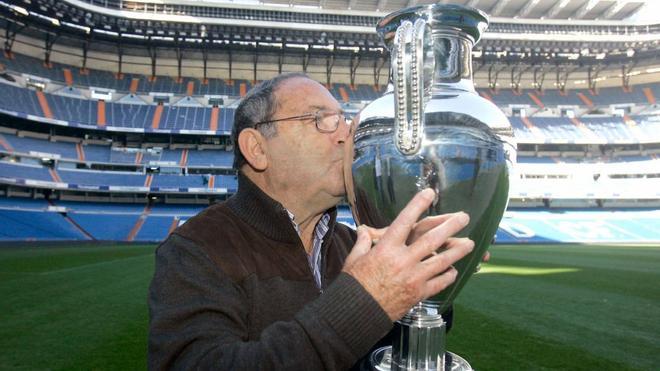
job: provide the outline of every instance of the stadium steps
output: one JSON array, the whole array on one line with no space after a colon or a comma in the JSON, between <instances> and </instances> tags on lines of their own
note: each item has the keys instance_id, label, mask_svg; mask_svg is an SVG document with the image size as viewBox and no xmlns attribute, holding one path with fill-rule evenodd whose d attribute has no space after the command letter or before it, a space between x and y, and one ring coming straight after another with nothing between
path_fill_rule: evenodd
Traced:
<instances>
[{"instance_id":1,"label":"stadium steps","mask_svg":"<svg viewBox=\"0 0 660 371\"><path fill-rule=\"evenodd\" d=\"M239 89L240 97L245 97L245 96L247 93L247 87L246 83L240 83Z\"/></svg>"},{"instance_id":2,"label":"stadium steps","mask_svg":"<svg viewBox=\"0 0 660 371\"><path fill-rule=\"evenodd\" d=\"M141 229L146 219L150 213L151 209L151 205L147 205L134 225L128 235L126 239L126 241L130 242L134 241L135 238Z\"/></svg>"},{"instance_id":3,"label":"stadium steps","mask_svg":"<svg viewBox=\"0 0 660 371\"><path fill-rule=\"evenodd\" d=\"M183 167L187 165L188 157L188 149L183 149L181 153L181 157L179 162L179 166Z\"/></svg>"},{"instance_id":4,"label":"stadium steps","mask_svg":"<svg viewBox=\"0 0 660 371\"><path fill-rule=\"evenodd\" d=\"M36 93L40 106L43 112L44 117L51 119L53 118L53 115L48 103L47 99L45 95L42 91L38 91L34 92Z\"/></svg>"},{"instance_id":5,"label":"stadium steps","mask_svg":"<svg viewBox=\"0 0 660 371\"><path fill-rule=\"evenodd\" d=\"M168 230L168 235L170 234L178 227L180 219L178 216L174 216L170 226Z\"/></svg>"},{"instance_id":6,"label":"stadium steps","mask_svg":"<svg viewBox=\"0 0 660 371\"><path fill-rule=\"evenodd\" d=\"M587 107L592 108L594 107L593 101L587 97L584 93L580 92L578 92L577 95L579 98Z\"/></svg>"},{"instance_id":7,"label":"stadium steps","mask_svg":"<svg viewBox=\"0 0 660 371\"><path fill-rule=\"evenodd\" d=\"M186 92L187 96L193 96L194 92L194 89L195 85L194 81L188 81L187 86Z\"/></svg>"},{"instance_id":8,"label":"stadium steps","mask_svg":"<svg viewBox=\"0 0 660 371\"><path fill-rule=\"evenodd\" d=\"M57 183L61 183L62 181L59 175L56 170L57 169L49 168L48 170L50 174L53 181Z\"/></svg>"},{"instance_id":9,"label":"stadium steps","mask_svg":"<svg viewBox=\"0 0 660 371\"><path fill-rule=\"evenodd\" d=\"M63 70L64 78L66 86L71 87L74 85L74 81L72 73L70 69L68 68L64 68Z\"/></svg>"},{"instance_id":10,"label":"stadium steps","mask_svg":"<svg viewBox=\"0 0 660 371\"><path fill-rule=\"evenodd\" d=\"M66 214L62 216L66 221L72 225L75 229L81 233L88 239L96 242L96 238L95 238L71 218L67 215Z\"/></svg>"},{"instance_id":11,"label":"stadium steps","mask_svg":"<svg viewBox=\"0 0 660 371\"><path fill-rule=\"evenodd\" d=\"M97 105L97 125L100 127L104 127L106 124L106 105L104 100L98 100Z\"/></svg>"},{"instance_id":12,"label":"stadium steps","mask_svg":"<svg viewBox=\"0 0 660 371\"><path fill-rule=\"evenodd\" d=\"M158 129L159 127L161 118L163 111L164 108L162 103L159 103L154 113L151 126L152 129Z\"/></svg>"},{"instance_id":13,"label":"stadium steps","mask_svg":"<svg viewBox=\"0 0 660 371\"><path fill-rule=\"evenodd\" d=\"M85 154L84 149L81 143L77 143L76 146L77 157L79 161L85 161Z\"/></svg>"},{"instance_id":14,"label":"stadium steps","mask_svg":"<svg viewBox=\"0 0 660 371\"><path fill-rule=\"evenodd\" d=\"M152 174L148 174L145 179L144 186L145 187L151 187L151 185L153 181L153 176Z\"/></svg>"},{"instance_id":15,"label":"stadium steps","mask_svg":"<svg viewBox=\"0 0 660 371\"><path fill-rule=\"evenodd\" d=\"M338 89L343 102L346 103L347 103L351 100L350 99L349 95L346 90L343 86Z\"/></svg>"},{"instance_id":16,"label":"stadium steps","mask_svg":"<svg viewBox=\"0 0 660 371\"><path fill-rule=\"evenodd\" d=\"M136 164L140 164L142 161L143 157L143 153L141 152L137 152L136 154L134 163Z\"/></svg>"},{"instance_id":17,"label":"stadium steps","mask_svg":"<svg viewBox=\"0 0 660 371\"><path fill-rule=\"evenodd\" d=\"M207 187L208 186L209 189L215 188L215 175L209 175Z\"/></svg>"},{"instance_id":18,"label":"stadium steps","mask_svg":"<svg viewBox=\"0 0 660 371\"><path fill-rule=\"evenodd\" d=\"M535 94L531 92L529 92L527 93L530 98L538 106L542 109L546 108L545 107L545 106L539 97Z\"/></svg>"},{"instance_id":19,"label":"stadium steps","mask_svg":"<svg viewBox=\"0 0 660 371\"><path fill-rule=\"evenodd\" d=\"M212 106L211 114L209 124L209 130L213 131L217 131L218 127L219 119L220 108L216 106Z\"/></svg>"},{"instance_id":20,"label":"stadium steps","mask_svg":"<svg viewBox=\"0 0 660 371\"><path fill-rule=\"evenodd\" d=\"M131 81L129 89L129 92L132 94L136 94L137 92L138 87L139 83L139 78L133 78Z\"/></svg>"},{"instance_id":21,"label":"stadium steps","mask_svg":"<svg viewBox=\"0 0 660 371\"><path fill-rule=\"evenodd\" d=\"M593 131L589 128L583 123L576 118L574 117L570 119L571 123L577 127L580 131L590 139L596 140L600 137Z\"/></svg>"},{"instance_id":22,"label":"stadium steps","mask_svg":"<svg viewBox=\"0 0 660 371\"><path fill-rule=\"evenodd\" d=\"M528 117L520 117L523 123L537 139L544 139L545 137L544 135L539 128L534 125Z\"/></svg>"},{"instance_id":23,"label":"stadium steps","mask_svg":"<svg viewBox=\"0 0 660 371\"><path fill-rule=\"evenodd\" d=\"M631 133L638 141L642 141L645 137L645 136L641 131L636 122L636 121L629 116L624 114L623 119L623 120L625 124L628 128Z\"/></svg>"},{"instance_id":24,"label":"stadium steps","mask_svg":"<svg viewBox=\"0 0 660 371\"><path fill-rule=\"evenodd\" d=\"M656 102L653 92L650 87L644 87L643 90L645 96L650 105L654 105Z\"/></svg>"},{"instance_id":25,"label":"stadium steps","mask_svg":"<svg viewBox=\"0 0 660 371\"><path fill-rule=\"evenodd\" d=\"M0 134L0 145L5 151L9 152L13 152L14 150L10 143L6 140L2 134Z\"/></svg>"},{"instance_id":26,"label":"stadium steps","mask_svg":"<svg viewBox=\"0 0 660 371\"><path fill-rule=\"evenodd\" d=\"M64 220L74 227L74 229L81 233L81 234L85 236L85 238L89 240L96 241L96 239L88 232L81 226L71 218L65 213L61 214ZM56 206L56 204L51 200L47 200L48 204L52 206Z\"/></svg>"}]
</instances>

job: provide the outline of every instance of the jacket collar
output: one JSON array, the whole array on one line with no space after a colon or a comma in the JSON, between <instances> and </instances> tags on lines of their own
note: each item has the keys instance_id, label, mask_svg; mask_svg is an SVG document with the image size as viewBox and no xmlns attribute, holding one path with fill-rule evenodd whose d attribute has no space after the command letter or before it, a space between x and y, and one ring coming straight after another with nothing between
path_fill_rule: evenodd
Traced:
<instances>
[{"instance_id":1,"label":"jacket collar","mask_svg":"<svg viewBox=\"0 0 660 371\"><path fill-rule=\"evenodd\" d=\"M300 243L300 238L292 225L291 220L286 210L281 203L273 199L265 193L245 175L239 171L238 174L238 191L227 200L227 206L242 220L269 238L279 241L289 243ZM327 211L330 215L329 227L326 237L331 236L334 230L337 213L336 206Z\"/></svg>"}]
</instances>

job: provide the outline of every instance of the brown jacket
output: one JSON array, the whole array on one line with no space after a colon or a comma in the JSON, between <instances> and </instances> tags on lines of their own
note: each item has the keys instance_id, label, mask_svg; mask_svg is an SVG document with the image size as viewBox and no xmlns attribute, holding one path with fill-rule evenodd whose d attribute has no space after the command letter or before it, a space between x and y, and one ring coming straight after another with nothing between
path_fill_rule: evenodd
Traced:
<instances>
[{"instance_id":1,"label":"brown jacket","mask_svg":"<svg viewBox=\"0 0 660 371\"><path fill-rule=\"evenodd\" d=\"M340 270L355 240L354 231L336 222L336 210L332 210L330 228L323 242L322 257L323 291L317 288L302 244L281 204L271 199L247 178L239 175L239 192L224 203L212 206L189 220L160 245L156 253L156 268L149 292L150 324L148 352L149 369L289 370L348 369L388 332L392 325L387 315L355 279Z\"/></svg>"}]
</instances>

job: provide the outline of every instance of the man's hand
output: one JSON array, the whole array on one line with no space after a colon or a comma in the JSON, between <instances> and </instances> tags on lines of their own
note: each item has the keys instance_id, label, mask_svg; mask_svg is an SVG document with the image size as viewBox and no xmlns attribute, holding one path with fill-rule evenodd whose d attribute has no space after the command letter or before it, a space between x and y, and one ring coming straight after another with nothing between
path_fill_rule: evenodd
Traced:
<instances>
[{"instance_id":1,"label":"man's hand","mask_svg":"<svg viewBox=\"0 0 660 371\"><path fill-rule=\"evenodd\" d=\"M469 216L463 212L424 219L436 219L421 225L416 222L432 203L434 196L433 190L427 188L414 197L385 231L372 249L372 235L366 227L360 226L358 230L358 239L351 253L347 258L343 270L354 277L377 301L393 321L399 319L416 303L441 291L455 281L457 272L451 265L472 251L474 244L469 238L451 238L469 223ZM436 253L439 247L445 247L444 251ZM438 224L429 229L425 227L433 224Z\"/></svg>"},{"instance_id":2,"label":"man's hand","mask_svg":"<svg viewBox=\"0 0 660 371\"><path fill-rule=\"evenodd\" d=\"M407 244L414 242L417 238L425 233L429 230L441 224L454 215L455 214L444 214L440 215L427 217L416 223L415 224L412 231L407 240ZM369 234L373 244L378 242L386 232L387 228L375 228L364 225L360 227L365 229ZM486 251L481 260L483 263L489 262L491 255L490 251Z\"/></svg>"}]
</instances>

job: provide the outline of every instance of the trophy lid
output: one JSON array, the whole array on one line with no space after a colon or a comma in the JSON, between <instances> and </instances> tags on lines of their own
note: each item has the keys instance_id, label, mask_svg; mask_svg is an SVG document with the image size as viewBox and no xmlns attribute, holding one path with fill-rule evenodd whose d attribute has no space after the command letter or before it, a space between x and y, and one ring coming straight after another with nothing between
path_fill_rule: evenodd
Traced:
<instances>
[{"instance_id":1,"label":"trophy lid","mask_svg":"<svg viewBox=\"0 0 660 371\"><path fill-rule=\"evenodd\" d=\"M424 18L431 29L448 28L452 28L465 33L472 38L475 45L480 38L481 34L485 31L489 24L488 17L484 12L475 8L453 4L439 4L423 5L402 9L386 16L380 20L376 27L379 34L389 49L393 43L395 34L398 27L402 22L407 20L413 22L419 18Z\"/></svg>"}]
</instances>

